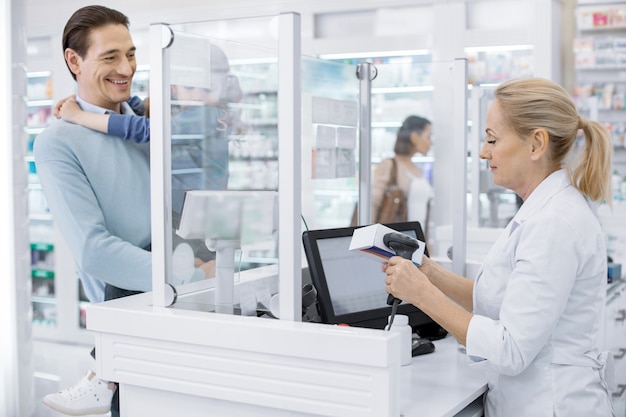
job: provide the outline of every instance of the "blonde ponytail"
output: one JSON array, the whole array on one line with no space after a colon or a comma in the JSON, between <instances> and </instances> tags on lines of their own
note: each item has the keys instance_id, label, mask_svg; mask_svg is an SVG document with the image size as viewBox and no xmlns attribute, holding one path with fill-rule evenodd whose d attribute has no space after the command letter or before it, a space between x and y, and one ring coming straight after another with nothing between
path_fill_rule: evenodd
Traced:
<instances>
[{"instance_id":1,"label":"blonde ponytail","mask_svg":"<svg viewBox=\"0 0 626 417\"><path fill-rule=\"evenodd\" d=\"M580 118L579 127L584 132L585 144L583 151L578 155L577 162L572 175L572 181L582 193L594 201L604 201L611 204L612 200L611 180L610 182L613 149L608 130L600 123L596 121L588 120L581 116Z\"/></svg>"},{"instance_id":2,"label":"blonde ponytail","mask_svg":"<svg viewBox=\"0 0 626 417\"><path fill-rule=\"evenodd\" d=\"M585 138L585 145L572 168L572 182L584 195L594 201L605 201L610 203L612 198L610 175L612 156L612 146L608 130L597 121L592 121L580 116L570 95L563 87L549 80L540 78L522 78L508 81L498 86L494 94L508 123L521 138L528 137L536 128L543 128L549 133L549 158L553 169L558 169L565 166L567 158L574 146L579 128L583 131Z\"/></svg>"}]
</instances>

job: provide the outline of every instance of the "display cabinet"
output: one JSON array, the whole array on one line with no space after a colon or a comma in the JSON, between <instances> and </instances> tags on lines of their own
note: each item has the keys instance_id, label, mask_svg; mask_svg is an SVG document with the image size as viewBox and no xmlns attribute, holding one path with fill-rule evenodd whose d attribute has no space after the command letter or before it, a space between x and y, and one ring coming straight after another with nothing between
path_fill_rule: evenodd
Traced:
<instances>
[{"instance_id":1,"label":"display cabinet","mask_svg":"<svg viewBox=\"0 0 626 417\"><path fill-rule=\"evenodd\" d=\"M535 55L533 45L521 44L519 45L495 46L469 47L465 48L465 54L468 60L468 80L469 84L478 86L483 85L491 85L498 84L512 78L523 78L535 75Z\"/></svg>"},{"instance_id":2,"label":"display cabinet","mask_svg":"<svg viewBox=\"0 0 626 417\"><path fill-rule=\"evenodd\" d=\"M52 232L52 217L48 212L44 197L36 173L36 169L32 151L34 140L50 121L52 104L52 72L28 72L27 77L27 124L26 129L28 138L26 159L29 183L28 188L29 214L31 249L32 299L33 307L33 320L36 325L47 326L57 326L57 304L55 296L54 247Z\"/></svg>"},{"instance_id":3,"label":"display cabinet","mask_svg":"<svg viewBox=\"0 0 626 417\"><path fill-rule=\"evenodd\" d=\"M278 186L277 168L278 150L278 114L277 101L278 91L277 64L274 60L260 59L235 59L230 62L232 74L237 78L243 95L238 103L231 103L231 107L241 114L241 121L238 130L229 143L230 173L228 188L235 190L245 190L251 183L255 183L255 188L263 190L276 190Z\"/></svg>"},{"instance_id":4,"label":"display cabinet","mask_svg":"<svg viewBox=\"0 0 626 417\"><path fill-rule=\"evenodd\" d=\"M613 354L615 369L615 386L613 387L612 398L616 416L621 417L626 416L626 322L626 281L622 280L618 280L609 285L607 293L607 307L605 316L604 341L603 349L608 350Z\"/></svg>"},{"instance_id":5,"label":"display cabinet","mask_svg":"<svg viewBox=\"0 0 626 417\"><path fill-rule=\"evenodd\" d=\"M39 133L53 120L52 107L54 103L53 90L53 72L49 71L27 72L27 117L25 130L27 134L26 168L28 173L29 234L31 253L31 263L33 336L38 339L67 342L91 342L91 336L85 329L85 305L87 301L75 272L71 255L67 249L54 222L38 179L36 166L32 153L34 141Z\"/></svg>"},{"instance_id":6,"label":"display cabinet","mask_svg":"<svg viewBox=\"0 0 626 417\"><path fill-rule=\"evenodd\" d=\"M614 183L615 199L622 200L626 197L626 144L625 140L626 122L626 6L623 2L609 1L598 3L579 1L576 13L577 34L573 45L575 61L576 82L572 92L581 113L592 119L602 121L610 132L614 148Z\"/></svg>"}]
</instances>

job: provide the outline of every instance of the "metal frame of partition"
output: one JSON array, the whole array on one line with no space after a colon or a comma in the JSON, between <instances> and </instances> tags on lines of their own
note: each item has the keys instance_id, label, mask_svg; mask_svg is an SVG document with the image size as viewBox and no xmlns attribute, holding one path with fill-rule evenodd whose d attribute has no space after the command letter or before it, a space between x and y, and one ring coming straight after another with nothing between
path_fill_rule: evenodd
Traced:
<instances>
[{"instance_id":1,"label":"metal frame of partition","mask_svg":"<svg viewBox=\"0 0 626 417\"><path fill-rule=\"evenodd\" d=\"M485 92L483 88L479 86L473 86L471 96L471 121L472 121L470 137L470 150L472 157L471 177L472 181L470 190L472 197L470 217L468 224L474 227L479 227L480 209L479 195L480 193L480 165L479 161L480 143L480 115L481 113L480 104Z\"/></svg>"},{"instance_id":2,"label":"metal frame of partition","mask_svg":"<svg viewBox=\"0 0 626 417\"><path fill-rule=\"evenodd\" d=\"M453 60L449 67L452 74L453 107L452 112L452 136L451 149L453 149L452 196L451 203L453 207L452 224L453 231L452 240L453 249L452 264L452 270L461 275L465 275L465 267L467 255L467 206L466 199L468 187L467 174L468 128L468 79L467 58ZM371 161L371 94L372 80L376 78L377 70L372 64L365 62L358 65L357 73L360 83L360 131L359 144L360 148L359 183L359 197L358 224L369 224L371 213L371 175L370 164L362 161Z\"/></svg>"},{"instance_id":3,"label":"metal frame of partition","mask_svg":"<svg viewBox=\"0 0 626 417\"><path fill-rule=\"evenodd\" d=\"M171 279L171 262L172 250L171 229L172 225L171 212L172 208L171 201L171 113L164 110L170 108L170 92L166 82L169 78L169 56L168 49L173 41L173 33L168 25L161 23L150 25L150 58L151 62L150 83L151 117L150 122L151 136L150 149L151 195L152 257L152 273L153 305L160 307L170 305L172 300L166 300L165 284Z\"/></svg>"},{"instance_id":4,"label":"metal frame of partition","mask_svg":"<svg viewBox=\"0 0 626 417\"><path fill-rule=\"evenodd\" d=\"M362 225L370 223L371 215L371 171L369 163L364 163L364 161L371 161L371 96L372 80L376 77L377 71L375 67L369 62L363 62L357 65L356 75L359 80L359 196L357 224Z\"/></svg>"},{"instance_id":5,"label":"metal frame of partition","mask_svg":"<svg viewBox=\"0 0 626 417\"><path fill-rule=\"evenodd\" d=\"M453 118L454 122L453 131L453 179L453 194L452 198L453 210L452 225L453 229L452 238L453 247L452 268L453 272L465 276L467 233L466 223L467 219L467 169L468 131L467 127L468 115L467 109L468 97L468 82L467 59L454 59L452 69L454 73L453 80Z\"/></svg>"},{"instance_id":6,"label":"metal frame of partition","mask_svg":"<svg viewBox=\"0 0 626 417\"><path fill-rule=\"evenodd\" d=\"M279 52L278 121L279 158L278 160L279 176L279 274L280 318L295 321L301 321L302 311L301 289L302 285L300 220L301 212L301 35L300 14L284 13L279 16Z\"/></svg>"}]
</instances>

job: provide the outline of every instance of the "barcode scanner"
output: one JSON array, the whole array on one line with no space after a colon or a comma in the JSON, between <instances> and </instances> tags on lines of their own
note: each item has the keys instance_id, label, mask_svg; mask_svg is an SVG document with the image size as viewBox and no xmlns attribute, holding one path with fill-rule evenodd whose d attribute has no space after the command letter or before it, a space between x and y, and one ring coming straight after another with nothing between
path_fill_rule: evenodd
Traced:
<instances>
[{"instance_id":1,"label":"barcode scanner","mask_svg":"<svg viewBox=\"0 0 626 417\"><path fill-rule=\"evenodd\" d=\"M400 233L388 233L383 236L383 243L395 252L397 256L411 260L414 252L419 248L419 241L407 235ZM401 303L401 300L390 294L388 294L387 304L392 306L392 309L387 330L390 330L397 310L397 306Z\"/></svg>"}]
</instances>

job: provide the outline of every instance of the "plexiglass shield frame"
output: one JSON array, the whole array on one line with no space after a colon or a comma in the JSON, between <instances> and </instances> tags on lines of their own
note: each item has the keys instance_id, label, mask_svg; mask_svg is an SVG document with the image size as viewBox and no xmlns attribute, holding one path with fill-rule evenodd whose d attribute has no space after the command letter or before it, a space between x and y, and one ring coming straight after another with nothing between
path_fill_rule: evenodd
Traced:
<instances>
[{"instance_id":1,"label":"plexiglass shield frame","mask_svg":"<svg viewBox=\"0 0 626 417\"><path fill-rule=\"evenodd\" d=\"M297 13L218 22L204 22L175 25L153 24L150 32L151 174L152 178L153 268L153 305L255 316L269 306L272 297L280 292L279 317L299 321L301 313L302 263L301 235L304 230L348 226L357 200L361 207L369 205L370 172L372 160L369 138L371 128L371 92L378 80L358 75L354 64L303 56L300 52L300 24ZM434 74L431 93L451 108L448 120L432 120L435 126L454 126L456 160L450 166L458 180L450 195L459 193L465 203L467 162L465 150L467 146L466 88L467 72L465 59L451 62L420 62ZM242 22L278 27L279 35L260 39L254 45L217 38L219 24L246 25ZM463 233L466 210L458 215L462 226L455 229ZM380 75L388 72L383 64L375 69ZM440 196L447 208L452 198ZM464 257L457 256L454 262L464 263Z\"/></svg>"}]
</instances>

